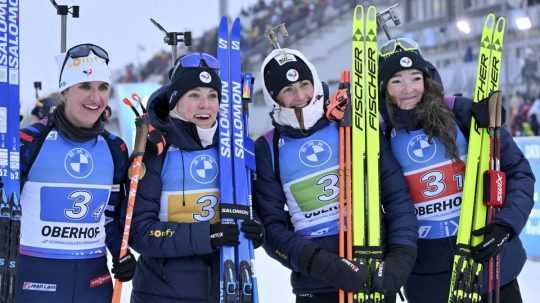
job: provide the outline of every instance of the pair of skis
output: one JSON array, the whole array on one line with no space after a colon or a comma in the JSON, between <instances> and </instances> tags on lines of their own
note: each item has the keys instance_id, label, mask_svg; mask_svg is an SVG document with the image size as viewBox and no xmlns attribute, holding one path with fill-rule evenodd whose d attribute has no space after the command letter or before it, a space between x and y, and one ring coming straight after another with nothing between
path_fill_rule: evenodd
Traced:
<instances>
[{"instance_id":1,"label":"pair of skis","mask_svg":"<svg viewBox=\"0 0 540 303\"><path fill-rule=\"evenodd\" d=\"M221 224L242 224L244 220L252 218L251 201L251 171L255 170L253 143L248 136L247 124L248 118L247 102L251 102L253 81L251 74L242 74L241 69L240 46L240 38L241 30L239 17L235 19L229 34L227 17L222 17L219 27L217 46L217 57L220 63L220 76L222 84L219 118L219 151ZM237 247L225 246L221 248L220 277L220 302L240 302L244 303L258 302L258 289L254 269L254 250L253 243L245 238L244 234L240 232L240 243Z\"/></svg>"},{"instance_id":2,"label":"pair of skis","mask_svg":"<svg viewBox=\"0 0 540 303\"><path fill-rule=\"evenodd\" d=\"M352 44L352 81L349 81L350 75L348 71L342 73L340 90L334 97L333 104L343 104L350 86L351 96L340 122L339 131L339 183L340 187L339 204L339 255L369 267L369 276L361 291L355 294L339 291L339 302L383 302L384 298L380 273L383 253L381 239L381 228L379 170L380 147L379 142L379 127L377 21L376 6L365 7L359 4L354 9Z\"/></svg>"},{"instance_id":3,"label":"pair of skis","mask_svg":"<svg viewBox=\"0 0 540 303\"><path fill-rule=\"evenodd\" d=\"M19 133L19 115L20 111L19 90L19 3L15 1L4 4L1 17L7 25L0 28L0 36L4 38L0 40L0 174L0 296L0 302L15 302L15 292L16 260L18 255L21 209L19 201L20 193L20 185L19 150L20 146Z\"/></svg>"},{"instance_id":4,"label":"pair of skis","mask_svg":"<svg viewBox=\"0 0 540 303\"><path fill-rule=\"evenodd\" d=\"M505 192L503 186L496 186L492 183L484 183L487 175L495 183L503 181L499 163L500 155L500 137L499 132L501 125L500 95L497 93L489 98L490 121L488 127L480 128L475 117L471 121L464 185L457 238L457 245L458 251L454 257L451 282L448 303L475 302L480 302L483 283L483 265L473 260L470 255L471 247L483 242L481 237L472 236L471 232L483 227L491 222L496 207L502 207ZM489 14L486 18L482 32L481 43L477 69L477 76L474 94L474 102L480 102L488 97L499 88L502 53L505 25L505 17L496 18L494 14ZM488 261L487 280L488 302L492 302L495 295L495 302L499 302L500 270L500 257ZM491 202L486 202L485 191L497 190L490 195Z\"/></svg>"}]
</instances>

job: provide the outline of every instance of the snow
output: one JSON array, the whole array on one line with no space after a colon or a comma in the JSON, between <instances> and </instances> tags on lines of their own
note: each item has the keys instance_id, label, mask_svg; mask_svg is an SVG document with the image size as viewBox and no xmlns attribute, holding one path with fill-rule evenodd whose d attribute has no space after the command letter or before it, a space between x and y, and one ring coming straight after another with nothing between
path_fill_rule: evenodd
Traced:
<instances>
[{"instance_id":1,"label":"snow","mask_svg":"<svg viewBox=\"0 0 540 303\"><path fill-rule=\"evenodd\" d=\"M279 263L268 256L263 249L256 249L256 264L255 268L258 281L259 291L259 302L266 302L294 303L295 299L290 284L290 271ZM529 259L526 263L524 268L518 279L523 298L523 302L539 302L540 290L540 260L536 261ZM123 284L122 303L129 303L131 290L131 282ZM398 298L397 302L401 302Z\"/></svg>"}]
</instances>

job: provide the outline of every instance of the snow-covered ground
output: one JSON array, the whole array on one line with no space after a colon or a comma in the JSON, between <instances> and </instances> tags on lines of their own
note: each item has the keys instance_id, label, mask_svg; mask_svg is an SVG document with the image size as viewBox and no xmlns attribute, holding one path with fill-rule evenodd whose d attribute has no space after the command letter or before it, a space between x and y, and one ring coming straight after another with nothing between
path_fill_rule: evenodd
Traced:
<instances>
[{"instance_id":1,"label":"snow-covered ground","mask_svg":"<svg viewBox=\"0 0 540 303\"><path fill-rule=\"evenodd\" d=\"M290 286L289 271L276 261L268 257L263 249L256 249L256 270L259 286L260 303L294 303L294 298ZM523 302L530 303L540 302L540 262L536 261L528 260L523 271L519 277L519 282L523 298ZM122 303L129 303L129 299L131 290L131 283L125 283L123 290Z\"/></svg>"}]
</instances>

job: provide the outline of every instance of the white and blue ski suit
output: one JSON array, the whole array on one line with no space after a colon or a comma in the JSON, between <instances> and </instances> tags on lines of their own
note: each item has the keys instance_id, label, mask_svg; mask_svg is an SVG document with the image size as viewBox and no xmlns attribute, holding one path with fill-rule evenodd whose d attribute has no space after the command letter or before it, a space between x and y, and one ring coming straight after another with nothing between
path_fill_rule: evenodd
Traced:
<instances>
[{"instance_id":1,"label":"white and blue ski suit","mask_svg":"<svg viewBox=\"0 0 540 303\"><path fill-rule=\"evenodd\" d=\"M218 136L215 132L213 144L203 149L194 124L170 117L167 99L167 85L151 95L148 108L151 124L164 134L167 147L159 156L149 143L143 159L146 171L139 183L133 218L130 242L133 248L140 254L133 283L132 302L136 303L157 302L169 303L178 302L217 302L219 286L219 251L212 248L209 236L211 223L219 222L219 172L217 148Z\"/></svg>"},{"instance_id":2,"label":"white and blue ski suit","mask_svg":"<svg viewBox=\"0 0 540 303\"><path fill-rule=\"evenodd\" d=\"M416 130L408 131L401 129L393 129L390 133L392 149L402 168L410 188L411 196L415 205L418 222L418 255L414 269L405 287L408 299L412 302L441 302L447 300L454 254L457 250L456 245L456 237L459 220L465 163L458 163L450 161L443 146L436 137L431 142L421 127ZM535 180L528 162L504 127L501 131L501 170L506 173L506 206L495 214L494 222L511 227L515 235L519 235L526 223L533 204L533 188ZM523 267L526 259L525 251L518 236L514 236L503 247L501 254L501 285L503 286L515 280ZM472 114L472 100L457 96L452 106L456 124L457 142L460 158L466 162L467 144ZM436 188L445 188L440 191Z\"/></svg>"},{"instance_id":3,"label":"white and blue ski suit","mask_svg":"<svg viewBox=\"0 0 540 303\"><path fill-rule=\"evenodd\" d=\"M67 138L52 120L46 119L21 130L21 201L22 211L21 224L20 255L17 261L17 302L61 302L86 303L109 302L112 296L112 282L107 265L107 247L112 255L119 255L122 230L119 219L120 214L119 203L125 196L125 180L128 164L127 148L122 140L105 130L93 138L82 142L73 141Z\"/></svg>"},{"instance_id":4,"label":"white and blue ski suit","mask_svg":"<svg viewBox=\"0 0 540 303\"><path fill-rule=\"evenodd\" d=\"M298 57L308 65L313 77L314 94L310 103L302 108L304 121L308 121L306 129L298 126L293 114L288 117L278 115L292 108L280 108L271 113L274 128L255 142L257 175L254 185L254 205L265 226L266 232L265 250L273 258L292 271L291 282L294 294L299 298L319 297L318 302L335 299L321 299L337 297L338 289L319 277L313 277L304 265L308 262L305 251L321 249L338 255L338 197L339 193L338 162L338 125L325 119L321 103L327 99L314 66L299 51L286 49L277 49L264 60L262 71L268 62L284 53ZM385 248L395 245L416 250L416 220L413 207L409 197L408 188L399 166L392 154L386 141L381 136L380 149L380 192L383 211L382 222L382 237ZM263 82L263 90L265 101L276 108L280 106L272 97Z\"/></svg>"}]
</instances>

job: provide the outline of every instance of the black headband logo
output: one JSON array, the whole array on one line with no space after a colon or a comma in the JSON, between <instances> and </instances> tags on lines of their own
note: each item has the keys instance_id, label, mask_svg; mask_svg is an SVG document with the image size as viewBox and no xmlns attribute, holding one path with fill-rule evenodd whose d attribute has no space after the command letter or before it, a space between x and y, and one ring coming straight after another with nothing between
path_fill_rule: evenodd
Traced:
<instances>
[{"instance_id":1,"label":"black headband logo","mask_svg":"<svg viewBox=\"0 0 540 303\"><path fill-rule=\"evenodd\" d=\"M206 71L202 71L199 75L199 79L202 80L200 81L207 84L211 82L212 80L212 78L210 74Z\"/></svg>"}]
</instances>

